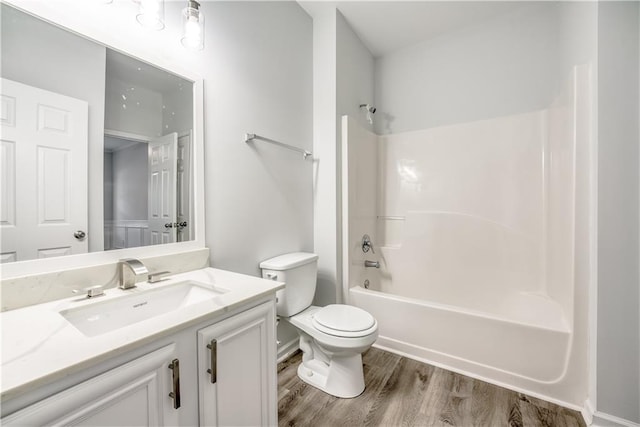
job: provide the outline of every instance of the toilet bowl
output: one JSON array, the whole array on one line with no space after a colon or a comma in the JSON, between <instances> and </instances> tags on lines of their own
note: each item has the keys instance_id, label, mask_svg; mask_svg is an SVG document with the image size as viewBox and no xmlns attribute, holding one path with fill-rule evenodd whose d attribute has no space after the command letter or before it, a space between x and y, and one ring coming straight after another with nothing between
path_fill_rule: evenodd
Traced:
<instances>
[{"instance_id":1,"label":"toilet bowl","mask_svg":"<svg viewBox=\"0 0 640 427\"><path fill-rule=\"evenodd\" d=\"M318 255L306 253L287 254L264 261L260 265L264 278L285 282L285 289L277 292L277 313L281 321L288 322L298 330L300 348L303 353L302 362L298 368L298 376L307 383L336 397L351 398L360 395L365 389L361 352L367 351L378 337L378 325L374 317L360 308L341 304L334 304L323 307L312 306L311 302L315 292Z\"/></svg>"}]
</instances>

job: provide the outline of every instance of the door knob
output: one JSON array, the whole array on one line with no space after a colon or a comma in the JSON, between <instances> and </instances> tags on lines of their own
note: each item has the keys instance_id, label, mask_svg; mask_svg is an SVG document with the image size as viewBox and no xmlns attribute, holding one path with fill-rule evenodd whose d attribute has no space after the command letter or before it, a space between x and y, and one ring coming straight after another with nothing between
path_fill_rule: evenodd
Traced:
<instances>
[{"instance_id":1,"label":"door knob","mask_svg":"<svg viewBox=\"0 0 640 427\"><path fill-rule=\"evenodd\" d=\"M75 232L74 235L75 238L80 241L84 240L86 236L86 234L84 231L80 230L79 230Z\"/></svg>"}]
</instances>

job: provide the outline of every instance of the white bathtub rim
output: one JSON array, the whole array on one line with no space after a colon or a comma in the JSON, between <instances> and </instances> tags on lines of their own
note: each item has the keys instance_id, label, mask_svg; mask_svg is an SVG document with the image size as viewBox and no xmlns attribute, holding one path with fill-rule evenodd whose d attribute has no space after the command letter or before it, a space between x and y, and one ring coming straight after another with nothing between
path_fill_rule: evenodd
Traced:
<instances>
[{"instance_id":1,"label":"white bathtub rim","mask_svg":"<svg viewBox=\"0 0 640 427\"><path fill-rule=\"evenodd\" d=\"M487 369L501 372L505 374L524 379L537 383L550 384L554 383L547 383L495 368L491 366L480 364L462 358L412 345L404 342L391 339L380 335L373 347L392 353L414 360L434 366L482 381L536 398L538 398L582 413L583 409L580 405L572 403L521 387L468 371L464 369L454 367L445 363L439 362L407 352L398 349L391 346L385 345L385 341L395 342L404 346L415 347L427 351L443 355L445 357L459 360L472 365L481 366Z\"/></svg>"},{"instance_id":2,"label":"white bathtub rim","mask_svg":"<svg viewBox=\"0 0 640 427\"><path fill-rule=\"evenodd\" d=\"M565 354L561 373L553 379L547 380L535 378L519 374L490 365L477 362L447 353L442 352L426 347L387 337L383 335L379 336L377 343L382 339L403 346L412 348L420 351L438 355L444 358L455 360L493 372L508 376L512 378L536 383L544 385L551 385L559 383L566 376L569 369L569 363L573 346L575 333L568 332L567 350ZM443 304L424 302L419 300L403 297L393 295L382 292L368 290L358 286L359 289L351 288L349 290L361 294L365 297L370 296L376 298L395 299L397 302L415 304L434 309L447 309L451 307ZM534 326L506 320L498 319L496 321L506 322L510 322L519 326L548 331L559 332L553 329L537 328ZM469 310L460 310L453 307L454 312L467 315L473 312ZM489 319L495 319L490 316L479 316ZM425 357L424 360L430 360Z\"/></svg>"},{"instance_id":3,"label":"white bathtub rim","mask_svg":"<svg viewBox=\"0 0 640 427\"><path fill-rule=\"evenodd\" d=\"M543 327L545 326L535 325L503 317L492 315L488 313L468 308L462 308L452 305L445 304L437 302L426 301L415 298L400 296L385 292L364 288L360 285L356 285L349 288L350 292L360 293L364 295L371 294L380 298L388 298L400 302L420 305L420 306L450 311L463 314L468 314L490 320L509 323L528 328L567 334L573 337L573 333L568 324L564 322L566 329Z\"/></svg>"}]
</instances>

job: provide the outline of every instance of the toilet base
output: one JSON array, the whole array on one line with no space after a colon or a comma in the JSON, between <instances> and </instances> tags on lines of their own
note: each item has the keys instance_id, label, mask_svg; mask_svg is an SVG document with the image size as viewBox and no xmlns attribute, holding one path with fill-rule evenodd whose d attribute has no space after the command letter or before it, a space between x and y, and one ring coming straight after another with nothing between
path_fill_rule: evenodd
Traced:
<instances>
[{"instance_id":1,"label":"toilet base","mask_svg":"<svg viewBox=\"0 0 640 427\"><path fill-rule=\"evenodd\" d=\"M297 373L301 380L331 395L341 398L351 398L359 396L365 390L362 360L361 354L346 356L332 357L328 364L321 360L314 359L302 362L298 367Z\"/></svg>"}]
</instances>

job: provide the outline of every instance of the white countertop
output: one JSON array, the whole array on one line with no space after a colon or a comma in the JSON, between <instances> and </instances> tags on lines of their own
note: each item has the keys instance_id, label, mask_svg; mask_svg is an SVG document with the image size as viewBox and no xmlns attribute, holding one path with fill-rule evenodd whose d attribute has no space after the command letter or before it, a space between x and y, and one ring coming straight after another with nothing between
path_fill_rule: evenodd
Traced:
<instances>
[{"instance_id":1,"label":"white countertop","mask_svg":"<svg viewBox=\"0 0 640 427\"><path fill-rule=\"evenodd\" d=\"M106 295L89 299L83 295L0 313L1 341L1 399L8 399L39 386L94 365L102 361L209 318L214 318L238 307L265 297L284 287L283 283L211 268L207 268L171 276L158 283L139 283L136 288L125 290L114 288L106 290ZM100 302L112 300L127 294L138 293L176 284L188 280L198 282L202 284L227 291L211 299L197 303L108 332L90 337L85 336L61 315L61 311Z\"/></svg>"}]
</instances>

